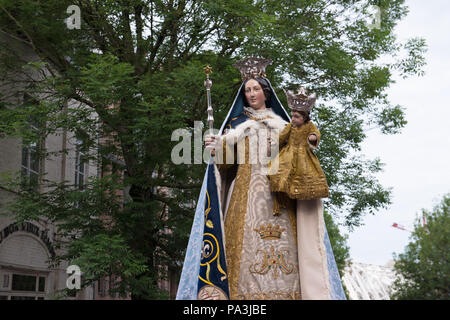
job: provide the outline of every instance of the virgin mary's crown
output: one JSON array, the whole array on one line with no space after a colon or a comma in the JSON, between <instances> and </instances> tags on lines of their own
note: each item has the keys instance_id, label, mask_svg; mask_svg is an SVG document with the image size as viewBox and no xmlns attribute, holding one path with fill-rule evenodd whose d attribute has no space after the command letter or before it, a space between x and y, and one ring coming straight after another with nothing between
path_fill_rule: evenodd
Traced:
<instances>
[{"instance_id":1,"label":"virgin mary's crown","mask_svg":"<svg viewBox=\"0 0 450 320\"><path fill-rule=\"evenodd\" d=\"M296 94L289 90L284 90L285 93L287 97L288 103L289 108L294 111L298 111L309 112L311 111L315 103L316 99L316 94L314 93L310 94L312 95L307 95L304 87L300 87L297 92Z\"/></svg>"},{"instance_id":2,"label":"virgin mary's crown","mask_svg":"<svg viewBox=\"0 0 450 320\"><path fill-rule=\"evenodd\" d=\"M268 65L272 64L272 60L263 58L253 57L248 58L244 59L237 62L232 65L240 71L243 82L244 81L250 78L257 78L266 77L265 70Z\"/></svg>"}]
</instances>

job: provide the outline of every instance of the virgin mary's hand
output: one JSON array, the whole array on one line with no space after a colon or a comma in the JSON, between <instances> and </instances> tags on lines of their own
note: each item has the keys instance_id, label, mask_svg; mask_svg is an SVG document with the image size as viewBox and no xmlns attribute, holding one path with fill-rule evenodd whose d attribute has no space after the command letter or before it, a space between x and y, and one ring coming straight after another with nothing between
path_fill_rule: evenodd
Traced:
<instances>
[{"instance_id":1,"label":"virgin mary's hand","mask_svg":"<svg viewBox=\"0 0 450 320\"><path fill-rule=\"evenodd\" d=\"M205 146L207 147L211 147L209 146L214 145L217 140L217 136L213 135L206 135L205 138Z\"/></svg>"},{"instance_id":2,"label":"virgin mary's hand","mask_svg":"<svg viewBox=\"0 0 450 320\"><path fill-rule=\"evenodd\" d=\"M217 135L206 135L205 138L205 148L211 150L212 153L214 153L214 151L216 148L218 141L219 140Z\"/></svg>"}]
</instances>

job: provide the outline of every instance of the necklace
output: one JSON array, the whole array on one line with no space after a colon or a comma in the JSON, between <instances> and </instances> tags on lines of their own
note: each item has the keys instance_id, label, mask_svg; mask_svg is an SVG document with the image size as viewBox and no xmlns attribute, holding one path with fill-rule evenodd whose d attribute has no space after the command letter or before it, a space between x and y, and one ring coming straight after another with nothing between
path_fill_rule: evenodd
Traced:
<instances>
[{"instance_id":1,"label":"necklace","mask_svg":"<svg viewBox=\"0 0 450 320\"><path fill-rule=\"evenodd\" d=\"M256 120L261 120L265 119L271 115L272 113L271 109L269 108L268 108L261 110L254 110L253 108L249 107L244 107L244 111L251 119Z\"/></svg>"}]
</instances>

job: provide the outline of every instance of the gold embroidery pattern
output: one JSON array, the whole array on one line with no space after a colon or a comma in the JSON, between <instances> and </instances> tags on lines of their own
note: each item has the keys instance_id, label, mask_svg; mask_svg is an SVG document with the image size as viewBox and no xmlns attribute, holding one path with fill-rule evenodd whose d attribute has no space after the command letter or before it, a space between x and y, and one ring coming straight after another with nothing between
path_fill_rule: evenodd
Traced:
<instances>
[{"instance_id":1,"label":"gold embroidery pattern","mask_svg":"<svg viewBox=\"0 0 450 320\"><path fill-rule=\"evenodd\" d=\"M199 290L198 295L198 299L201 300L228 300L228 298L223 290L216 286L212 285L205 285Z\"/></svg>"},{"instance_id":2,"label":"gold embroidery pattern","mask_svg":"<svg viewBox=\"0 0 450 320\"><path fill-rule=\"evenodd\" d=\"M227 275L221 266L220 259L220 249L219 244L217 238L213 234L209 233L204 233L203 236L204 236L202 252L202 258L203 264L201 261L200 266L207 266L206 276L206 280L199 276L199 279L208 284L213 285L210 281L209 275L211 270L210 264L216 260L216 265L219 271L223 275L220 279L222 281L226 279Z\"/></svg>"},{"instance_id":3,"label":"gold embroidery pattern","mask_svg":"<svg viewBox=\"0 0 450 320\"><path fill-rule=\"evenodd\" d=\"M273 225L270 223L266 224L268 225L260 225L259 228L254 228L254 232L255 231L260 235L261 239L268 240L277 240L281 238L282 232L286 230L285 229L280 227L280 225Z\"/></svg>"},{"instance_id":4,"label":"gold embroidery pattern","mask_svg":"<svg viewBox=\"0 0 450 320\"><path fill-rule=\"evenodd\" d=\"M287 212L289 217L289 221L290 221L293 234L297 247L298 249L297 238L297 225L296 202L295 200L290 202L290 205L287 206Z\"/></svg>"},{"instance_id":5,"label":"gold embroidery pattern","mask_svg":"<svg viewBox=\"0 0 450 320\"><path fill-rule=\"evenodd\" d=\"M293 233L294 239L297 239L297 233L296 210L296 200L290 198L284 193L277 192L273 192L272 195L273 199L274 211L274 215L280 215L282 211L282 208L285 208L288 214L292 229ZM298 242L295 240L296 244Z\"/></svg>"},{"instance_id":6,"label":"gold embroidery pattern","mask_svg":"<svg viewBox=\"0 0 450 320\"><path fill-rule=\"evenodd\" d=\"M247 137L239 143L245 143L245 154L243 155L244 161L239 161L237 168L237 173L234 187L226 215L225 224L225 233L226 243L225 243L227 267L230 295L230 299L238 299L239 295L238 288L239 288L240 270L243 257L242 256L243 248L244 230L246 223L246 217L248 208L249 194L249 190L252 174L252 166L249 160L249 138ZM294 235L295 243L296 241L296 218L295 201L291 201L287 211ZM258 298L273 299L299 299L292 294L274 294L277 292L273 292L269 295L268 293ZM297 273L297 264L292 271L292 265L285 263L288 270L291 268L291 273ZM237 153L236 151L237 147L235 144L235 164L228 165L229 167L236 165ZM224 143L222 150L231 147Z\"/></svg>"},{"instance_id":7,"label":"gold embroidery pattern","mask_svg":"<svg viewBox=\"0 0 450 320\"><path fill-rule=\"evenodd\" d=\"M263 275L267 274L268 272L273 271L273 276L276 280L282 272L287 275L295 272L295 266L291 263L287 263L285 255L289 255L289 250L279 250L275 251L274 247L272 245L270 248L270 252L263 250L257 250L256 255L257 256L262 252L262 260L254 264L250 265L249 270L252 273Z\"/></svg>"},{"instance_id":8,"label":"gold embroidery pattern","mask_svg":"<svg viewBox=\"0 0 450 320\"><path fill-rule=\"evenodd\" d=\"M198 278L205 283L214 286L214 284L210 282L209 273L210 275L211 268L210 264L216 260L216 265L219 271L223 275L220 279L222 281L226 279L227 275L221 266L220 259L220 249L219 244L216 238L213 234L209 233L203 233L203 240L202 257L201 261L200 266L206 266L206 279L203 279L199 274ZM214 227L212 221L208 219L208 215L211 210L211 203L208 191L206 191L207 199L207 207L205 211L205 225L209 228L213 229Z\"/></svg>"},{"instance_id":9,"label":"gold embroidery pattern","mask_svg":"<svg viewBox=\"0 0 450 320\"><path fill-rule=\"evenodd\" d=\"M255 292L247 294L240 294L235 297L239 300L302 300L300 291L291 292L287 291L269 291L267 292Z\"/></svg>"},{"instance_id":10,"label":"gold embroidery pattern","mask_svg":"<svg viewBox=\"0 0 450 320\"><path fill-rule=\"evenodd\" d=\"M204 215L205 213L205 225L209 228L213 229L214 228L213 224L211 220L208 220L208 215L211 210L211 206L210 199L208 191L206 191L207 199L207 210L206 208Z\"/></svg>"},{"instance_id":11,"label":"gold embroidery pattern","mask_svg":"<svg viewBox=\"0 0 450 320\"><path fill-rule=\"evenodd\" d=\"M226 253L227 269L229 282L230 296L232 300L237 292L240 273L241 257L246 213L247 209L248 196L251 174L251 166L249 162L249 140L247 136L245 139L245 159L244 163L239 165L238 168L235 185L226 216L225 225Z\"/></svg>"}]
</instances>

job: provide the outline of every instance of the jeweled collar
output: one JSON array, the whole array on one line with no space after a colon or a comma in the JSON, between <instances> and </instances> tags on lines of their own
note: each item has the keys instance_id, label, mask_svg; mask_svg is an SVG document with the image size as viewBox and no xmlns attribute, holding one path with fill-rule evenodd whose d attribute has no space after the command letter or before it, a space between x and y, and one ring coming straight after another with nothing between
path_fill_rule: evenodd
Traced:
<instances>
[{"instance_id":1,"label":"jeweled collar","mask_svg":"<svg viewBox=\"0 0 450 320\"><path fill-rule=\"evenodd\" d=\"M247 116L253 120L262 120L267 118L271 118L273 117L273 113L270 108L268 108L261 110L254 110L253 108L244 106L244 112Z\"/></svg>"}]
</instances>

